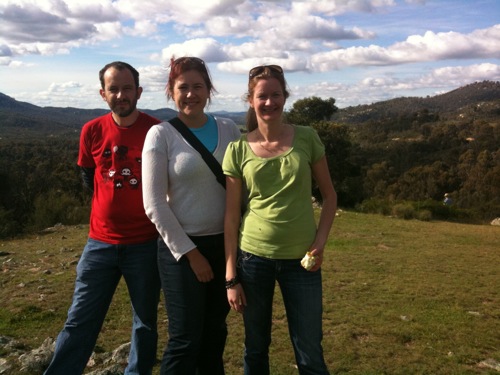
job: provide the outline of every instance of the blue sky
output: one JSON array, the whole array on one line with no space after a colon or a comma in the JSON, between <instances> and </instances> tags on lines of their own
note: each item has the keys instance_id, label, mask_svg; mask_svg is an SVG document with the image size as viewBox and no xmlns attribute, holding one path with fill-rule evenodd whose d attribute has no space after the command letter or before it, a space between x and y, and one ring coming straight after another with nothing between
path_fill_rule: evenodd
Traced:
<instances>
[{"instance_id":1,"label":"blue sky","mask_svg":"<svg viewBox=\"0 0 500 375\"><path fill-rule=\"evenodd\" d=\"M263 64L278 64L282 66L292 94L287 103L288 108L298 99L314 96L335 99L338 107L366 104L403 96L434 96L477 81L487 80L500 81L500 0L318 0L295 1L203 0L0 0L0 92L19 100L42 106L89 108L107 108L99 95L98 71L107 63L116 60L128 61L139 70L144 93L139 103L140 108L156 109L175 106L167 101L164 92L170 58L190 55L202 58L207 62L218 92L209 110L245 111L247 107L241 99L246 89L248 69Z\"/></svg>"}]
</instances>

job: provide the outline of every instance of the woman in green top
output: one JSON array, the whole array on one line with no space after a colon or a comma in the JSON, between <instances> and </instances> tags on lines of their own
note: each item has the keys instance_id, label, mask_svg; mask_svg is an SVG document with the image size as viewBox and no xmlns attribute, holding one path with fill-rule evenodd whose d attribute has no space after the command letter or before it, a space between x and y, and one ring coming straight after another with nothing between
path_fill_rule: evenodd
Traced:
<instances>
[{"instance_id":1,"label":"woman in green top","mask_svg":"<svg viewBox=\"0 0 500 375\"><path fill-rule=\"evenodd\" d=\"M289 95L282 68L276 65L257 66L250 70L247 98L250 107L247 116L247 134L228 146L223 163L223 168L227 178L225 225L226 283L229 305L235 310L243 313L245 328L245 345L244 370L246 375L269 375L269 347L271 340L272 309L274 289L277 280L281 290L287 315L289 330L300 374L328 374L322 347L322 292L321 267L325 245L335 216L337 198L328 169L324 147L313 128L284 124L282 117L285 102ZM323 200L321 215L317 227L311 200L312 183L313 177L319 187ZM301 266L301 259L307 254L314 257L314 265ZM241 218L241 210L245 193L246 210Z\"/></svg>"}]
</instances>

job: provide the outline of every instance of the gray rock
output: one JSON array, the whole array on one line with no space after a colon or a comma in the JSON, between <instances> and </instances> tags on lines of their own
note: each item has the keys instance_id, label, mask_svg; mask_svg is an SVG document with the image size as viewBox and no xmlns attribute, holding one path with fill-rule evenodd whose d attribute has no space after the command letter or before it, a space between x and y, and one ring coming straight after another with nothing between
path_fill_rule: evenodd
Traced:
<instances>
[{"instance_id":1,"label":"gray rock","mask_svg":"<svg viewBox=\"0 0 500 375\"><path fill-rule=\"evenodd\" d=\"M40 347L29 352L21 355L19 358L19 362L21 362L21 370L26 372L35 374L38 373L42 373L49 364L52 358L55 345L55 340L49 337L44 341Z\"/></svg>"},{"instance_id":2,"label":"gray rock","mask_svg":"<svg viewBox=\"0 0 500 375\"><path fill-rule=\"evenodd\" d=\"M37 348L32 350L28 350L21 344L12 338L4 336L0 336L0 348L6 353L0 360L0 375L4 374L6 375L20 372L32 374L42 374L49 365L54 353L55 345L55 340L49 337ZM130 347L130 343L122 344L112 352L98 354L94 352L88 362L87 369L94 369L86 375L122 375L127 364Z\"/></svg>"}]
</instances>

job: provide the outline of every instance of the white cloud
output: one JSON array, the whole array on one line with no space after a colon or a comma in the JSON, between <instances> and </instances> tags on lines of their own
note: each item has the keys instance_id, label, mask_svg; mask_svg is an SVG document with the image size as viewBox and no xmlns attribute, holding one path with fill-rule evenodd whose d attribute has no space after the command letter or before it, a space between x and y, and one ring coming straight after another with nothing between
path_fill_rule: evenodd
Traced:
<instances>
[{"instance_id":1,"label":"white cloud","mask_svg":"<svg viewBox=\"0 0 500 375\"><path fill-rule=\"evenodd\" d=\"M82 21L87 21L95 24L98 23L111 22L118 21L122 13L120 11L118 7L114 6L111 1L95 0L85 0L84 2L79 0L66 0L71 16Z\"/></svg>"},{"instance_id":2,"label":"white cloud","mask_svg":"<svg viewBox=\"0 0 500 375\"><path fill-rule=\"evenodd\" d=\"M244 15L240 16L216 16L207 20L204 25L204 29L195 32L196 35L207 33L213 36L227 36L229 35L237 37L243 37L247 35L250 29L253 25L253 19L248 15Z\"/></svg>"},{"instance_id":3,"label":"white cloud","mask_svg":"<svg viewBox=\"0 0 500 375\"><path fill-rule=\"evenodd\" d=\"M191 26L203 23L208 19L220 15L231 14L235 8L244 3L244 0L206 0L202 1L196 0L186 0L180 1L172 0L168 1L156 0L143 0L139 1L125 0L117 0L114 4L117 10L118 9L130 19L140 20L149 19L159 23L175 22L181 25L187 25Z\"/></svg>"},{"instance_id":4,"label":"white cloud","mask_svg":"<svg viewBox=\"0 0 500 375\"><path fill-rule=\"evenodd\" d=\"M224 61L227 57L222 44L211 38L202 38L198 39L192 39L185 42L184 43L172 44L168 47L162 50L161 58L163 64L168 66L170 63L170 59L173 55L176 58L186 56L195 56L201 58L207 63Z\"/></svg>"},{"instance_id":5,"label":"white cloud","mask_svg":"<svg viewBox=\"0 0 500 375\"><path fill-rule=\"evenodd\" d=\"M461 34L456 32L436 33L428 31L422 36L416 35L408 37L405 42L398 43L389 48L389 55L394 57L391 61L397 61L400 57L402 62L407 62L437 60L456 58L460 59L489 56L490 57L500 57L500 24L487 29L474 31L469 34Z\"/></svg>"},{"instance_id":6,"label":"white cloud","mask_svg":"<svg viewBox=\"0 0 500 375\"><path fill-rule=\"evenodd\" d=\"M124 33L122 26L119 22L106 22L96 25L97 32L94 38L94 42L114 40L118 39L122 37Z\"/></svg>"},{"instance_id":7,"label":"white cloud","mask_svg":"<svg viewBox=\"0 0 500 375\"><path fill-rule=\"evenodd\" d=\"M350 84L324 81L299 87L294 87L293 98L315 96L326 98L332 97L336 99L336 105L341 108L361 104L368 104L365 98L371 98L370 103L405 96L420 96L421 90L435 89L434 94L446 92L473 82L478 82L486 80L500 81L500 65L489 63L481 63L472 65L437 68L426 74L416 75L404 78L388 75L371 75Z\"/></svg>"},{"instance_id":8,"label":"white cloud","mask_svg":"<svg viewBox=\"0 0 500 375\"><path fill-rule=\"evenodd\" d=\"M82 85L77 82L73 81L69 81L71 82L59 83L52 83L49 87L48 91L51 93L58 92L64 92L70 89L73 89L82 87Z\"/></svg>"},{"instance_id":9,"label":"white cloud","mask_svg":"<svg viewBox=\"0 0 500 375\"><path fill-rule=\"evenodd\" d=\"M33 42L52 43L63 43L71 40L87 38L93 34L96 30L94 26L90 23L81 22L71 17L64 3L58 2L59 6L49 11L44 10L43 7L31 6L25 6L14 4L9 4L1 7L0 20L1 25L2 37L10 43L29 43Z\"/></svg>"},{"instance_id":10,"label":"white cloud","mask_svg":"<svg viewBox=\"0 0 500 375\"><path fill-rule=\"evenodd\" d=\"M143 37L156 34L157 30L157 28L156 24L148 20L144 20L140 21L136 21L133 28L125 28L125 33L126 33L133 36L143 36Z\"/></svg>"},{"instance_id":11,"label":"white cloud","mask_svg":"<svg viewBox=\"0 0 500 375\"><path fill-rule=\"evenodd\" d=\"M288 73L307 70L307 60L293 56L289 57L285 55L280 57L259 57L255 55L252 57L248 56L237 61L222 62L217 65L218 69L224 72L242 74L246 75L251 68L260 65L268 65L273 64L282 66L284 70Z\"/></svg>"},{"instance_id":12,"label":"white cloud","mask_svg":"<svg viewBox=\"0 0 500 375\"><path fill-rule=\"evenodd\" d=\"M412 35L402 42L398 42L386 48L374 44L367 47L351 47L344 49L318 53L311 58L311 65L315 71L325 71L334 70L349 66L374 66L393 65L429 61L453 59L468 59L488 57L500 58L500 24L487 29L477 30L469 34L461 34L456 32L440 33L427 32L423 35Z\"/></svg>"},{"instance_id":13,"label":"white cloud","mask_svg":"<svg viewBox=\"0 0 500 375\"><path fill-rule=\"evenodd\" d=\"M343 1L321 0L319 1L301 1L293 2L293 10L299 14L308 13L319 13L331 16L349 12L361 12L372 13L377 11L377 8L386 7L395 5L395 0L363 0Z\"/></svg>"},{"instance_id":14,"label":"white cloud","mask_svg":"<svg viewBox=\"0 0 500 375\"><path fill-rule=\"evenodd\" d=\"M458 87L469 82L488 80L500 81L500 65L489 63L483 63L467 66L461 66L437 68L429 74L424 76L418 81L419 88L449 86Z\"/></svg>"},{"instance_id":15,"label":"white cloud","mask_svg":"<svg viewBox=\"0 0 500 375\"><path fill-rule=\"evenodd\" d=\"M1 57L0 55L0 66L7 66L11 65L12 61L13 60L9 57Z\"/></svg>"},{"instance_id":16,"label":"white cloud","mask_svg":"<svg viewBox=\"0 0 500 375\"><path fill-rule=\"evenodd\" d=\"M21 92L16 95L15 99L21 101L34 102L38 105L43 107L47 106L62 107L69 107L82 108L82 98L89 100L91 104L90 108L103 108L107 106L99 95L98 84L92 85L84 85L75 81L67 81L69 82L56 83L54 82L49 85L46 90L35 92Z\"/></svg>"},{"instance_id":17,"label":"white cloud","mask_svg":"<svg viewBox=\"0 0 500 375\"><path fill-rule=\"evenodd\" d=\"M153 66L139 67L138 69L140 76L140 84L143 88L145 92L161 92L165 90L167 80L169 71L168 71L167 67Z\"/></svg>"}]
</instances>

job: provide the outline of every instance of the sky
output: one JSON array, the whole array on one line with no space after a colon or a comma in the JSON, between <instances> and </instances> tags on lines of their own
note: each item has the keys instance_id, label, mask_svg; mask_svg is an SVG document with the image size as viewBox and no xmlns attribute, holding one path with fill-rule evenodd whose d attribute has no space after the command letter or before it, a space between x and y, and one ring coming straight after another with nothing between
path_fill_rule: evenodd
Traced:
<instances>
[{"instance_id":1,"label":"sky","mask_svg":"<svg viewBox=\"0 0 500 375\"><path fill-rule=\"evenodd\" d=\"M107 108L99 94L98 71L107 63L117 60L128 62L140 72L140 83L144 90L137 107L146 109L175 108L174 103L165 97L165 87L171 57L195 56L203 59L208 66L217 92L208 111L244 111L248 108L243 99L247 86L249 68L265 64L277 64L283 67L291 95L287 102L288 110L296 100L315 96L325 99L334 98L338 108L373 103L398 97L422 97L438 95L472 83L485 80L500 81L500 0L261 0L0 0L0 92L17 100L45 107Z\"/></svg>"}]
</instances>

